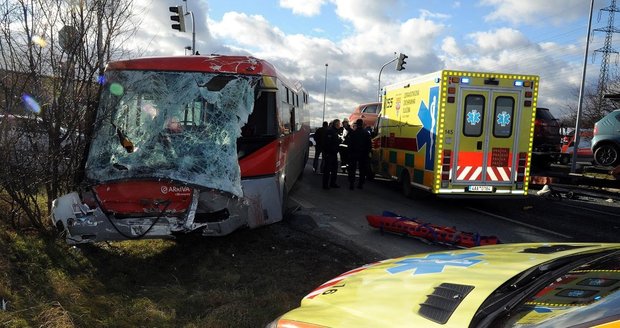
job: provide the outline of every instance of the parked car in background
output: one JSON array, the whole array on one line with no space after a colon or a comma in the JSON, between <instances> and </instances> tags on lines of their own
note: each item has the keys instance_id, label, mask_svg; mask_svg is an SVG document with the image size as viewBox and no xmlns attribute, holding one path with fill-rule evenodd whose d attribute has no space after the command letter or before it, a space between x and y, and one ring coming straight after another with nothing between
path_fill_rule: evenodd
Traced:
<instances>
[{"instance_id":1,"label":"parked car in background","mask_svg":"<svg viewBox=\"0 0 620 328\"><path fill-rule=\"evenodd\" d=\"M11 163L27 161L38 161L40 156L44 156L47 153L49 145L49 134L43 121L40 117L20 115L5 114L0 114L0 146L4 156L8 156L4 160Z\"/></svg>"},{"instance_id":2,"label":"parked car in background","mask_svg":"<svg viewBox=\"0 0 620 328\"><path fill-rule=\"evenodd\" d=\"M303 298L299 307L288 312L266 327L283 327L500 327L618 327L620 323L620 244L587 243L533 243L529 244L505 244L406 256L377 262L347 272L323 284Z\"/></svg>"},{"instance_id":3,"label":"parked car in background","mask_svg":"<svg viewBox=\"0 0 620 328\"><path fill-rule=\"evenodd\" d=\"M352 125L356 120L361 118L364 122L364 127L370 127L374 130L379 115L381 111L381 102L375 102L371 103L362 104L358 105L353 112L349 117L349 121Z\"/></svg>"},{"instance_id":4,"label":"parked car in background","mask_svg":"<svg viewBox=\"0 0 620 328\"><path fill-rule=\"evenodd\" d=\"M582 161L592 162L593 158L593 153L591 149L593 135L593 131L590 129L585 129L580 131L580 136L579 145L577 148L577 161ZM560 163L565 165L570 163L572 159L574 151L575 135L573 131L569 136L565 136L566 139L571 141L569 142L563 142L561 148L561 154L559 160Z\"/></svg>"},{"instance_id":5,"label":"parked car in background","mask_svg":"<svg viewBox=\"0 0 620 328\"><path fill-rule=\"evenodd\" d=\"M549 109L545 108L537 108L535 122L533 146L533 151L538 152L560 152L561 135L560 134L560 126L559 122L551 113Z\"/></svg>"},{"instance_id":6,"label":"parked car in background","mask_svg":"<svg viewBox=\"0 0 620 328\"><path fill-rule=\"evenodd\" d=\"M620 165L620 109L616 109L595 123L591 149L594 155L594 159L597 164L604 166L613 166Z\"/></svg>"},{"instance_id":7,"label":"parked car in background","mask_svg":"<svg viewBox=\"0 0 620 328\"><path fill-rule=\"evenodd\" d=\"M82 151L85 142L82 134L75 132L70 132L62 126L55 130L53 123L51 127L40 117L32 114L28 115L0 114L0 161L0 165L17 166L27 171L54 161L59 169L63 170L78 162L73 155ZM54 143L52 137L53 133L57 133L58 143Z\"/></svg>"},{"instance_id":8,"label":"parked car in background","mask_svg":"<svg viewBox=\"0 0 620 328\"><path fill-rule=\"evenodd\" d=\"M560 132L560 125L558 120L553 116L548 108L537 108L536 113L532 153L533 157L532 160L534 165L543 167L547 167L552 163L559 159L561 151L561 142L562 138Z\"/></svg>"}]
</instances>

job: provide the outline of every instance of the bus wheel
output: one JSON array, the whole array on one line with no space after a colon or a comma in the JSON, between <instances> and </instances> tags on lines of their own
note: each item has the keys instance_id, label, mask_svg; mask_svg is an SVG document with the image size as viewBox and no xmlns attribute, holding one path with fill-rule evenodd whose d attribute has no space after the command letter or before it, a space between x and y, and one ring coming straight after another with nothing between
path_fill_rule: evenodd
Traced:
<instances>
[{"instance_id":1,"label":"bus wheel","mask_svg":"<svg viewBox=\"0 0 620 328\"><path fill-rule=\"evenodd\" d=\"M410 197L412 194L412 188L409 174L407 170L403 170L403 172L401 175L401 189L405 197Z\"/></svg>"}]
</instances>

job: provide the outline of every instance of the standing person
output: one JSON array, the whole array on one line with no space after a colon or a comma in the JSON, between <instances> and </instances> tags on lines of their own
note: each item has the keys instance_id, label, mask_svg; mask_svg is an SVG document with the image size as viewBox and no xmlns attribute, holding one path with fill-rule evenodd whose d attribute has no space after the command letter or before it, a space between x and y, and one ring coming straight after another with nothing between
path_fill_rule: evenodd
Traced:
<instances>
[{"instance_id":1,"label":"standing person","mask_svg":"<svg viewBox=\"0 0 620 328\"><path fill-rule=\"evenodd\" d=\"M315 153L313 163L313 172L317 172L319 160L319 158L323 153L323 159L321 162L321 167L320 172L323 173L324 171L324 167L325 159L323 147L323 140L328 128L328 122L324 121L321 126L316 130L314 135L315 145Z\"/></svg>"},{"instance_id":2,"label":"standing person","mask_svg":"<svg viewBox=\"0 0 620 328\"><path fill-rule=\"evenodd\" d=\"M325 162L325 171L322 178L323 189L336 188L340 188L337 183L338 161L338 153L340 142L338 131L341 127L340 119L335 119L327 130L323 139L323 154Z\"/></svg>"},{"instance_id":3,"label":"standing person","mask_svg":"<svg viewBox=\"0 0 620 328\"><path fill-rule=\"evenodd\" d=\"M348 172L349 188L352 190L355 184L355 176L357 168L359 167L359 180L356 188L362 189L365 181L367 167L369 155L372 149L371 137L364 128L362 119L358 119L355 123L355 129L348 135L347 139L349 154L349 168Z\"/></svg>"},{"instance_id":4,"label":"standing person","mask_svg":"<svg viewBox=\"0 0 620 328\"><path fill-rule=\"evenodd\" d=\"M342 126L339 130L340 144L339 148L340 160L340 166L343 172L347 172L348 164L349 161L348 156L348 151L347 147L346 140L348 134L353 131L349 124L349 120L345 117L342 122Z\"/></svg>"}]
</instances>

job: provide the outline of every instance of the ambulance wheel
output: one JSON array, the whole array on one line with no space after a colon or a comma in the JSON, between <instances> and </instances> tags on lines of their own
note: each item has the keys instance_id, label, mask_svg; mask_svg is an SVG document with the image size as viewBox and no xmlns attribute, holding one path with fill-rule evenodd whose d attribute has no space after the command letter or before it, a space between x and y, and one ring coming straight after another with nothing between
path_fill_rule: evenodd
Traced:
<instances>
[{"instance_id":1,"label":"ambulance wheel","mask_svg":"<svg viewBox=\"0 0 620 328\"><path fill-rule=\"evenodd\" d=\"M410 177L408 171L404 170L403 169L403 173L401 175L401 189L405 197L410 197L412 194L413 189L411 185L411 182Z\"/></svg>"}]
</instances>

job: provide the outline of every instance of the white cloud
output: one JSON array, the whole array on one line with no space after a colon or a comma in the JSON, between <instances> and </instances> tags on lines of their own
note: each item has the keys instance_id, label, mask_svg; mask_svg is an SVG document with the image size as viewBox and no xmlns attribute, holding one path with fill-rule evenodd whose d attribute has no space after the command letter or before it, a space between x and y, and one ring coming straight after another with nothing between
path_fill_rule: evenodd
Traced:
<instances>
[{"instance_id":1,"label":"white cloud","mask_svg":"<svg viewBox=\"0 0 620 328\"><path fill-rule=\"evenodd\" d=\"M524 23L541 25L550 22L557 24L572 21L582 16L584 12L588 13L589 1L577 0L547 0L543 1L537 0L482 0L480 4L496 8L496 9L484 18L488 21L507 21L516 24Z\"/></svg>"},{"instance_id":2,"label":"white cloud","mask_svg":"<svg viewBox=\"0 0 620 328\"><path fill-rule=\"evenodd\" d=\"M362 31L365 29L386 23L389 19L388 13L397 8L398 0L371 1L361 0L332 0L336 6L336 14L341 18L353 24L358 31Z\"/></svg>"},{"instance_id":3,"label":"white cloud","mask_svg":"<svg viewBox=\"0 0 620 328\"><path fill-rule=\"evenodd\" d=\"M549 107L555 116L559 117L564 115L563 110L567 104L577 102L575 90L580 86L582 68L579 58L583 56L583 44L577 44L565 45L552 42L536 43L531 41L520 31L509 28L500 28L490 31L470 33L469 39L472 43L460 44L454 37L447 37L443 39L441 44L442 54L441 58L447 68L461 70L514 73L539 75L541 79L539 94L539 106L544 107Z\"/></svg>"},{"instance_id":4,"label":"white cloud","mask_svg":"<svg viewBox=\"0 0 620 328\"><path fill-rule=\"evenodd\" d=\"M438 13L434 13L430 11L423 9L421 10L420 11L420 17L426 19L432 19L445 20L450 18L451 16L446 14Z\"/></svg>"},{"instance_id":5,"label":"white cloud","mask_svg":"<svg viewBox=\"0 0 620 328\"><path fill-rule=\"evenodd\" d=\"M233 12L229 12L224 14L221 21L208 21L214 36L218 38L231 39L240 44L246 46L251 50L258 49L284 49L285 34L277 28L272 26L263 16L257 15L250 16L244 13Z\"/></svg>"},{"instance_id":6,"label":"white cloud","mask_svg":"<svg viewBox=\"0 0 620 328\"><path fill-rule=\"evenodd\" d=\"M390 19L387 14L381 14L373 8L385 11L386 7L377 2L373 5L358 1L347 0L338 2L339 9L354 8L353 12L348 12L349 18L355 17L354 29L349 36L337 42L321 37L314 37L298 34L286 34L268 21L262 16L231 12L225 14L220 21L209 20L211 32L216 40L231 40L236 46L249 50L254 56L271 61L279 70L290 78L300 80L309 91L314 101L318 101L322 110L325 69L325 63L329 63L328 72L328 90L326 100L327 116L331 118L340 117L351 111L356 104L375 100L377 96L379 70L384 63L394 58L394 53L402 52L408 55L406 70L397 75L392 65L386 68L383 77L385 82L392 82L405 76L418 73L427 73L443 66L433 47L436 39L440 36L445 26L423 17L412 18L402 22ZM319 117L313 116L313 124L318 124ZM419 12L425 16L432 16L427 12Z\"/></svg>"},{"instance_id":7,"label":"white cloud","mask_svg":"<svg viewBox=\"0 0 620 328\"><path fill-rule=\"evenodd\" d=\"M561 41L537 43L530 39L537 36L525 35L517 26L507 27L502 22L517 24L529 23L542 24L560 17L568 22L579 15L579 10L588 10L587 5L578 0L540 2L529 0L480 0L482 12L493 10L485 19L494 21L495 29L472 32L458 29L457 19L451 8L462 10L473 6L460 1L446 2L446 12L431 12L421 7L417 9L418 16L399 19L405 0L319 0L307 1L279 0L280 5L298 15L312 16L320 14L322 10L335 8L344 32L342 39L335 39L332 31L322 26L310 28L321 37L299 34L289 34L274 21L270 22L264 16L235 12L227 12L218 20L202 16L208 12L205 3L201 9L193 8L197 16L198 49L204 54L215 53L251 55L268 60L292 80L300 80L311 95L312 125L318 125L323 107L323 92L325 85L325 63L329 63L327 75L326 119L341 118L348 114L356 104L375 100L377 96L379 69L401 51L409 56L405 70L396 72L392 63L383 70L381 78L382 85L445 68L480 71L514 72L541 75L541 103L555 105L566 101L566 93L579 85L581 66L575 58L583 55L582 45L563 45ZM149 27L141 29L135 43L155 54L183 54L183 48L191 43L191 33L180 33L169 28L167 5L161 0L154 0L145 9L143 16Z\"/></svg>"},{"instance_id":8,"label":"white cloud","mask_svg":"<svg viewBox=\"0 0 620 328\"><path fill-rule=\"evenodd\" d=\"M135 35L131 35L129 40L125 41L124 47L131 50L141 56L146 55L183 55L185 52L184 47L192 45L192 22L190 16L185 16L186 32L180 32L171 28L172 21L169 18L171 14L168 10L171 2L162 0L141 0L134 2L134 13L141 23L140 27L137 31ZM205 2L196 2L188 9L194 13L197 38L196 39L196 49L204 53L204 45L208 44L214 49L219 47L217 41L212 38L206 20L205 13L209 10Z\"/></svg>"},{"instance_id":9,"label":"white cloud","mask_svg":"<svg viewBox=\"0 0 620 328\"><path fill-rule=\"evenodd\" d=\"M519 48L523 48L530 45L530 41L519 31L511 28L501 28L491 32L477 32L470 35L475 41L477 46L481 52L495 51L504 49Z\"/></svg>"},{"instance_id":10,"label":"white cloud","mask_svg":"<svg viewBox=\"0 0 620 328\"><path fill-rule=\"evenodd\" d=\"M441 48L444 53L449 56L454 56L452 57L460 56L462 53L454 37L446 37L442 42Z\"/></svg>"},{"instance_id":11,"label":"white cloud","mask_svg":"<svg viewBox=\"0 0 620 328\"><path fill-rule=\"evenodd\" d=\"M320 14L321 8L323 4L325 4L326 0L306 0L302 1L296 0L280 0L279 2L281 7L291 9L295 15L296 14L306 16L314 16Z\"/></svg>"}]
</instances>

